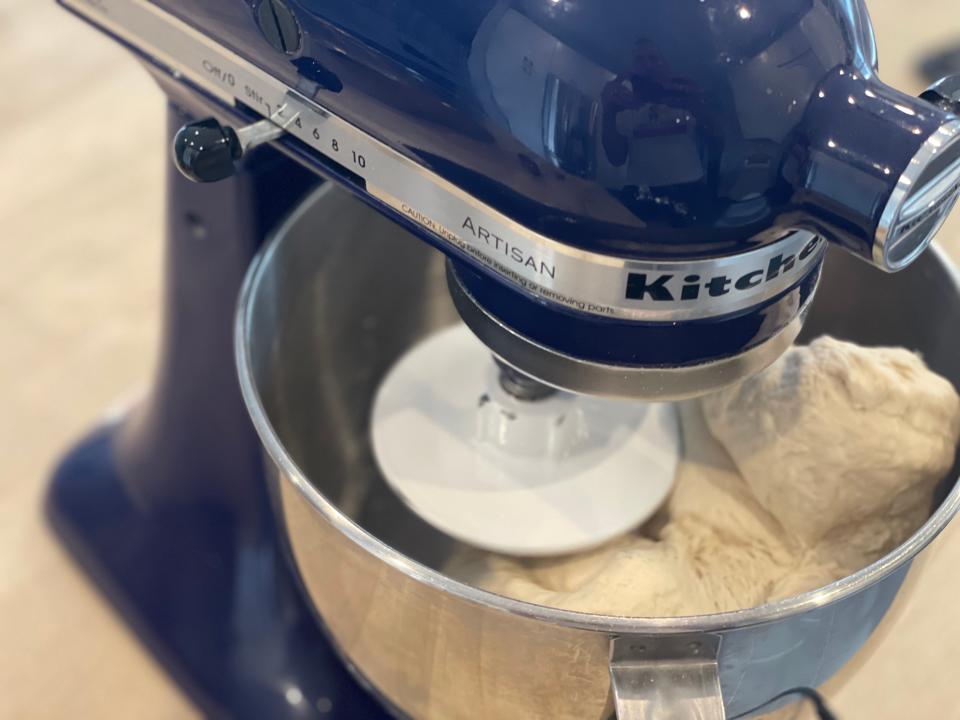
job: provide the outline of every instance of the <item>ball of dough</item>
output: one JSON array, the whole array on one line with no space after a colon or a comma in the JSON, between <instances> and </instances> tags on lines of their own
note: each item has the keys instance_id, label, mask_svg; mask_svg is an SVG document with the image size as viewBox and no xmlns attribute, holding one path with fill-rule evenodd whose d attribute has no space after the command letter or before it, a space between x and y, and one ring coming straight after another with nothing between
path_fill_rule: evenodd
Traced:
<instances>
[{"instance_id":1,"label":"ball of dough","mask_svg":"<svg viewBox=\"0 0 960 720\"><path fill-rule=\"evenodd\" d=\"M838 534L847 535L852 546L836 548L853 556L875 559L907 537L929 514L932 488L951 468L960 431L960 398L950 383L929 370L916 354L901 348L866 348L824 336L807 347L793 347L767 371L701 401L711 433L725 445L756 500L795 538L809 547Z\"/></svg>"},{"instance_id":2,"label":"ball of dough","mask_svg":"<svg viewBox=\"0 0 960 720\"><path fill-rule=\"evenodd\" d=\"M476 553L471 560L460 559L448 571L465 581L496 593L541 605L589 613L629 616L675 616L687 614L690 606L710 606L712 602L691 563L687 562L677 548L630 533L594 551L552 559L521 559L487 553Z\"/></svg>"}]
</instances>

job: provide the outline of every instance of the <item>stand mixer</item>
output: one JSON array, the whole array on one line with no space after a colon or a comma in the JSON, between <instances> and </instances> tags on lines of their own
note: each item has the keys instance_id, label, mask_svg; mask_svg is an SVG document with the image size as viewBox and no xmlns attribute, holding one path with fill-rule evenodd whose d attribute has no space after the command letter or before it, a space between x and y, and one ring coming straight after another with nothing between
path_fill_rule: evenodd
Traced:
<instances>
[{"instance_id":1,"label":"stand mixer","mask_svg":"<svg viewBox=\"0 0 960 720\"><path fill-rule=\"evenodd\" d=\"M918 260L960 194L960 92L949 78L915 99L880 83L870 22L861 3L827 0L610 3L602 8L563 0L528 2L264 2L197 6L177 0L61 0L63 5L131 48L167 93L176 172L169 175L169 279L163 360L152 398L75 450L59 469L50 498L51 517L71 547L204 711L214 715L375 717L381 711L338 661L286 561L287 552L262 475L262 458L232 371L232 316L241 281L259 247L326 177L443 254L452 302L469 331L447 331L414 348L387 375L372 411L372 443L386 482L431 524L474 545L523 554L549 554L590 547L643 522L668 493L679 442L669 400L704 394L766 368L796 339L814 296L829 243L891 273ZM390 292L389 272L363 293ZM356 268L385 261L382 256L357 255ZM636 491L638 462L646 466L643 497ZM552 496L545 487L561 476L570 480ZM310 217L321 244L325 217Z\"/></svg>"}]
</instances>

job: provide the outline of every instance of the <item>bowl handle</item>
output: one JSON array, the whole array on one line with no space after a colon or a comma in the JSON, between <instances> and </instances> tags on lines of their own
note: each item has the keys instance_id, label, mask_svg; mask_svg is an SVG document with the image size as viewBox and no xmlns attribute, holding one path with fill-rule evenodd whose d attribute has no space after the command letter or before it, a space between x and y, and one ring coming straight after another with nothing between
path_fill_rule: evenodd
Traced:
<instances>
[{"instance_id":1,"label":"bowl handle","mask_svg":"<svg viewBox=\"0 0 960 720\"><path fill-rule=\"evenodd\" d=\"M675 718L694 720L722 720L726 718L720 685L717 659L721 640L719 635L656 636L616 636L611 643L610 674L617 720L669 720Z\"/></svg>"}]
</instances>

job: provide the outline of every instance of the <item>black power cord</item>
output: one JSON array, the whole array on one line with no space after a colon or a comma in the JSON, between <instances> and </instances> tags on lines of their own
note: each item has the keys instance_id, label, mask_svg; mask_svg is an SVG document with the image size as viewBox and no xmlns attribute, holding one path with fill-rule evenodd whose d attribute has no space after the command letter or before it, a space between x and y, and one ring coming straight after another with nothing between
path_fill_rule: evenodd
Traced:
<instances>
[{"instance_id":1,"label":"black power cord","mask_svg":"<svg viewBox=\"0 0 960 720\"><path fill-rule=\"evenodd\" d=\"M828 708L824 699L815 689L804 687L798 687L784 692L748 711L731 719L732 720L738 720L760 711L765 707L779 700L792 695L801 695L812 703L820 719L821 720L838 720L836 715Z\"/></svg>"}]
</instances>

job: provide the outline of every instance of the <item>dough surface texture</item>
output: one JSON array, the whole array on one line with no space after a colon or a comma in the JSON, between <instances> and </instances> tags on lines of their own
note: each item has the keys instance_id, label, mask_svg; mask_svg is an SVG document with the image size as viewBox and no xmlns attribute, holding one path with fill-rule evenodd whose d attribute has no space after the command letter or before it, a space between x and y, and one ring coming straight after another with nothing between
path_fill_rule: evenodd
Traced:
<instances>
[{"instance_id":1,"label":"dough surface texture","mask_svg":"<svg viewBox=\"0 0 960 720\"><path fill-rule=\"evenodd\" d=\"M680 407L684 449L673 493L656 517L639 530L589 552L557 558L521 559L467 549L451 560L446 573L493 592L542 605L593 613L643 617L668 617L740 610L812 590L851 574L885 555L912 534L928 517L934 487L951 469L960 432L960 398L950 383L929 370L917 355L899 348L866 348L824 337L805 347L793 347L769 369L738 385Z\"/></svg>"}]
</instances>

